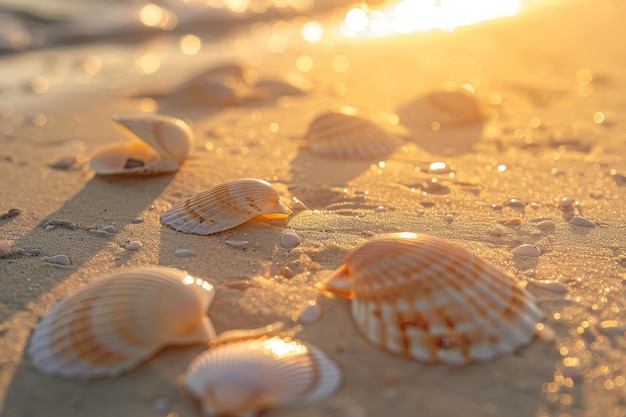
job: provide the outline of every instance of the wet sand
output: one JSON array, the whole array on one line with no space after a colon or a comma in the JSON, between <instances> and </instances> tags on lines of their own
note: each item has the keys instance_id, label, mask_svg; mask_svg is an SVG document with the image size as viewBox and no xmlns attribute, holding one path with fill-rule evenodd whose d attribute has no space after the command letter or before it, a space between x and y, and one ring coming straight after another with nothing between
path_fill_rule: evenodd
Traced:
<instances>
[{"instance_id":1,"label":"wet sand","mask_svg":"<svg viewBox=\"0 0 626 417\"><path fill-rule=\"evenodd\" d=\"M138 369L119 378L90 381L67 380L41 375L23 353L33 327L58 300L109 272L151 265L172 265L213 282L218 293L209 313L218 331L257 327L280 319L290 324L310 299L317 299L324 313L320 321L305 326L299 337L322 348L341 365L345 379L342 389L331 398L297 410L271 410L265 415L398 416L619 416L625 413L624 338L605 336L596 329L602 320L624 322L626 249L624 107L626 57L622 49L626 8L607 1L576 1L526 12L520 16L445 33L418 34L395 39L324 41L316 45L293 41L281 55L269 52L245 31L214 44L207 38L199 56L184 56L177 47L178 38L162 38L132 46L101 44L35 52L4 58L0 75L16 82L0 99L2 134L0 138L0 212L19 207L21 214L0 220L0 240L12 243L0 253L0 394L3 416L199 416L199 406L182 390L179 380L192 358L204 347L167 348ZM365 342L351 322L348 301L321 295L315 285L341 264L348 250L374 235L403 231L427 233L450 240L527 280L554 280L568 285L566 295L528 285L557 335L556 343L536 342L516 353L488 363L459 368L422 364L382 352ZM86 163L87 156L104 143L126 140L110 121L111 114L136 113L152 102L124 95L127 91L167 90L206 68L232 61L255 69L258 79L280 79L306 90L307 94L253 101L230 107L192 105L167 96L156 100L157 111L190 121L197 139L192 154L177 173L145 178L95 176ZM346 161L319 157L297 146L312 118L335 105L350 105L382 123L392 121L403 105L426 93L470 85L486 116L484 123L433 130L390 125L408 140L391 154L368 160ZM225 181L243 176L270 180L296 213L285 221L255 220L215 236L181 234L160 224L159 215L178 200ZM154 74L138 75L135 56L157 50L162 64ZM283 232L293 232L301 236L303 256L295 260L278 243ZM537 246L543 254L535 258L514 256L509 251L526 242ZM102 70L87 76L81 65L88 54L102 57ZM44 94L35 94L29 84L36 75L44 75L51 84ZM67 254L72 265L63 267L44 262L44 257ZM78 156L77 163L64 170L48 166L66 156ZM576 214L598 223L599 227L581 227L568 223ZM299 71L295 62L305 54L315 63L309 72ZM349 67L340 73L332 68L336 55L348 56ZM88 231L109 225L117 229L111 236ZM137 240L144 245L139 251L124 250L126 243ZM241 249L224 243L229 239L250 241ZM297 272L291 279L280 275L287 264ZM231 288L229 282L249 280L248 288ZM192 249L190 258L175 256L178 249ZM432 170L432 162L445 162L447 170ZM554 227L535 224L542 219L554 220ZM506 204L513 198L526 204ZM294 196L309 208L293 203Z\"/></svg>"}]
</instances>

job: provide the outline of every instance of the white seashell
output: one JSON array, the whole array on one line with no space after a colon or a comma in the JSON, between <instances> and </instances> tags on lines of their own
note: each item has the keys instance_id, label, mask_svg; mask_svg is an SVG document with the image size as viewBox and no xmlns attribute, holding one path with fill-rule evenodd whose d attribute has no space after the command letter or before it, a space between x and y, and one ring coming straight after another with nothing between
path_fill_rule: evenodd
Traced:
<instances>
[{"instance_id":1,"label":"white seashell","mask_svg":"<svg viewBox=\"0 0 626 417\"><path fill-rule=\"evenodd\" d=\"M341 381L341 372L337 365L317 347L287 338L274 337L233 343L215 347L198 356L191 364L187 372L186 388L202 403L203 415L208 416L227 414L237 416L256 416L263 409L287 406L298 406L307 404L331 395L339 388Z\"/></svg>"},{"instance_id":2,"label":"white seashell","mask_svg":"<svg viewBox=\"0 0 626 417\"><path fill-rule=\"evenodd\" d=\"M231 246L240 247L242 247L248 245L250 242L246 240L226 240L225 243Z\"/></svg>"},{"instance_id":3,"label":"white seashell","mask_svg":"<svg viewBox=\"0 0 626 417\"><path fill-rule=\"evenodd\" d=\"M53 256L44 258L44 261L57 265L68 266L71 264L69 258L65 255L55 255Z\"/></svg>"},{"instance_id":4,"label":"white seashell","mask_svg":"<svg viewBox=\"0 0 626 417\"><path fill-rule=\"evenodd\" d=\"M159 267L157 268L127 270L110 275L90 284L56 304L50 312L41 320L31 337L28 352L36 368L45 373L69 377L92 377L115 376L134 368L165 346L208 343L216 334L206 313L214 295L213 286L204 280L190 276L186 272L171 268Z\"/></svg>"},{"instance_id":5,"label":"white seashell","mask_svg":"<svg viewBox=\"0 0 626 417\"><path fill-rule=\"evenodd\" d=\"M410 128L431 128L433 123L437 123L440 128L453 128L461 126L480 122L484 120L485 116L474 96L468 92L464 91L435 91L418 98L417 99L402 106L398 111L401 123Z\"/></svg>"},{"instance_id":6,"label":"white seashell","mask_svg":"<svg viewBox=\"0 0 626 417\"><path fill-rule=\"evenodd\" d=\"M352 298L352 315L358 328L369 342L385 350L424 362L438 362L455 365L488 360L500 354L510 353L531 342L543 314L537 307L531 294L521 287L513 275L503 271L458 246L430 236L410 233L403 233L379 237L365 243L350 252L344 263L326 283L326 289L341 296Z\"/></svg>"},{"instance_id":7,"label":"white seashell","mask_svg":"<svg viewBox=\"0 0 626 417\"><path fill-rule=\"evenodd\" d=\"M233 228L259 215L269 218L286 217L292 212L279 198L277 191L268 182L257 179L239 179L224 183L189 198L176 204L161 216L161 222L181 232L205 235L215 233Z\"/></svg>"},{"instance_id":8,"label":"white seashell","mask_svg":"<svg viewBox=\"0 0 626 417\"><path fill-rule=\"evenodd\" d=\"M511 250L511 252L513 255L533 257L537 257L541 255L542 255L542 253L536 246L528 244L523 244Z\"/></svg>"},{"instance_id":9,"label":"white seashell","mask_svg":"<svg viewBox=\"0 0 626 417\"><path fill-rule=\"evenodd\" d=\"M372 122L355 115L338 112L326 112L316 117L310 124L309 129L302 146L308 148L313 153L329 157L364 158L379 156L389 154L402 144L402 139L386 131Z\"/></svg>"},{"instance_id":10,"label":"white seashell","mask_svg":"<svg viewBox=\"0 0 626 417\"><path fill-rule=\"evenodd\" d=\"M190 153L195 138L189 125L182 120L167 116L154 114L140 114L142 115L114 116L113 119L126 135L134 139L131 143L116 143L102 148L95 153L90 162L92 168L98 175L129 174L142 175L175 172Z\"/></svg>"},{"instance_id":11,"label":"white seashell","mask_svg":"<svg viewBox=\"0 0 626 417\"><path fill-rule=\"evenodd\" d=\"M583 217L575 216L569 222L570 224L579 226L584 227L596 227L599 225L598 224L588 219Z\"/></svg>"},{"instance_id":12,"label":"white seashell","mask_svg":"<svg viewBox=\"0 0 626 417\"><path fill-rule=\"evenodd\" d=\"M292 233L285 233L281 235L280 240L280 246L283 248L288 249L292 249L300 245L302 241L300 237L296 234Z\"/></svg>"},{"instance_id":13,"label":"white seashell","mask_svg":"<svg viewBox=\"0 0 626 417\"><path fill-rule=\"evenodd\" d=\"M191 256L193 252L189 249L180 249L175 252L175 255L178 257L187 257Z\"/></svg>"}]
</instances>

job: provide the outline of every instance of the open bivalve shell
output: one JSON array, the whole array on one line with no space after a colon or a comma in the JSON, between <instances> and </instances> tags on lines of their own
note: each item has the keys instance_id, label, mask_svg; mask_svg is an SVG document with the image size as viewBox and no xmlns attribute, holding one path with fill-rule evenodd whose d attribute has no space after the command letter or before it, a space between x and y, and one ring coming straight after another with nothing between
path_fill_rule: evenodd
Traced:
<instances>
[{"instance_id":1,"label":"open bivalve shell","mask_svg":"<svg viewBox=\"0 0 626 417\"><path fill-rule=\"evenodd\" d=\"M214 297L214 289L210 283L173 268L157 267L145 269L134 269L115 273L90 284L59 302L40 322L31 336L28 352L36 368L45 373L67 377L80 377L87 378L116 376L134 368L166 345L206 344L215 337L215 330L207 315L208 308Z\"/></svg>"},{"instance_id":2,"label":"open bivalve shell","mask_svg":"<svg viewBox=\"0 0 626 417\"><path fill-rule=\"evenodd\" d=\"M514 276L499 269L462 248L444 240L421 234L403 233L379 237L366 242L349 253L344 263L326 283L326 289L352 300L351 310L355 324L369 342L385 350L424 362L458 365L489 360L498 355L510 353L531 342L543 314L536 305L533 296L520 286Z\"/></svg>"},{"instance_id":3,"label":"open bivalve shell","mask_svg":"<svg viewBox=\"0 0 626 417\"><path fill-rule=\"evenodd\" d=\"M193 146L194 136L191 127L182 120L167 116L155 114L143 114L139 115L114 116L113 120L127 136L131 137L134 141L125 143L116 143L97 150L90 160L90 165L98 175L130 174L135 175L145 175L175 172L188 156Z\"/></svg>"},{"instance_id":4,"label":"open bivalve shell","mask_svg":"<svg viewBox=\"0 0 626 417\"><path fill-rule=\"evenodd\" d=\"M317 154L330 157L342 158L366 158L386 155L394 151L396 147L404 143L401 138L387 131L370 121L355 115L342 112L326 112L316 117L310 124L309 129L302 146Z\"/></svg>"},{"instance_id":5,"label":"open bivalve shell","mask_svg":"<svg viewBox=\"0 0 626 417\"><path fill-rule=\"evenodd\" d=\"M282 218L291 214L291 210L280 200L278 193L271 184L263 180L246 178L230 181L219 185L180 202L173 206L161 216L161 221L176 230L187 233L192 233L204 235L212 234L233 228L259 215L269 218Z\"/></svg>"},{"instance_id":6,"label":"open bivalve shell","mask_svg":"<svg viewBox=\"0 0 626 417\"><path fill-rule=\"evenodd\" d=\"M317 347L287 338L275 337L269 338L265 337L256 340L236 342L218 346L206 351L195 359L188 368L186 379L186 387L201 403L204 416L220 415L255 416L261 410L278 407L304 405L331 395L339 388L341 381L341 372L337 365Z\"/></svg>"}]
</instances>

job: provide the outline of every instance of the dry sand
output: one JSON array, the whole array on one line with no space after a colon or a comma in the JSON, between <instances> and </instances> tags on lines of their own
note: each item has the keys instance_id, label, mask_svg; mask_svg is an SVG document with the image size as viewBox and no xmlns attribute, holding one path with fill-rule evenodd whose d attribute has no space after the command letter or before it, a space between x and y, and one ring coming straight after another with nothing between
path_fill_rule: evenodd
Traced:
<instances>
[{"instance_id":1,"label":"dry sand","mask_svg":"<svg viewBox=\"0 0 626 417\"><path fill-rule=\"evenodd\" d=\"M0 240L13 244L0 257L0 398L3 417L54 416L199 416L198 406L180 387L179 378L202 346L166 349L146 364L123 377L84 382L44 376L35 370L23 351L38 320L62 297L112 271L157 264L178 266L215 284L218 296L209 311L218 331L259 326L276 320L291 321L310 299L319 298L323 319L304 327L299 338L317 344L339 363L346 379L341 390L330 399L296 410L271 410L267 416L335 416L622 416L626 414L625 340L600 335L595 326L604 319L625 323L623 286L626 281L625 147L626 59L624 48L626 8L619 2L594 0L537 8L513 18L449 32L373 41L337 39L314 45L293 41L283 54L271 54L244 30L216 43L207 38L200 56L188 57L178 51L176 36L128 46L100 44L29 53L3 58L0 79L15 80L15 92L7 87L0 99L2 132L0 139L0 210L23 209L19 216L0 220ZM565 295L530 286L558 339L556 344L539 342L494 362L459 368L421 364L381 352L364 341L353 326L346 300L322 297L314 286L336 268L350 248L376 234L401 231L423 232L446 238L529 280L557 280L569 286ZM255 67L259 77L306 81L310 94L228 108L209 108L161 99L158 111L190 120L198 138L193 153L176 174L144 178L100 178L80 162L64 171L47 165L63 156L62 145L73 138L85 143L84 156L103 144L125 139L110 123L110 114L140 111L140 100L118 95L121 90L169 88L211 65L233 61ZM407 132L414 139L384 158L356 162L316 157L296 146L312 117L336 104L351 105L380 120L423 93L471 83L489 115L479 138L461 128L428 135L420 131ZM298 210L286 221L255 221L214 236L182 234L160 225L159 215L180 198L237 177L259 177L273 182L285 202L300 199L312 210ZM289 280L280 275L284 266L293 261L279 245L279 236L288 230L302 236L304 255L294 267L298 274ZM150 75L135 74L135 55L153 50L162 57L160 70ZM544 254L537 258L514 257L509 251L522 243L535 244ZM88 54L102 57L103 69L91 78L80 67ZM421 184L436 176L450 191L446 194L422 193ZM50 79L49 92L35 95L28 86L36 74ZM311 72L299 73L294 62L304 53L315 61ZM67 254L72 264L64 268L44 262L44 256ZM335 55L347 55L351 66L344 73L331 70ZM601 224L593 229L567 223L577 213ZM433 161L444 161L455 175L432 173L427 169ZM86 228L113 225L118 231L111 236L87 232ZM526 202L524 207L491 208L512 197ZM75 225L43 231L50 219L67 220ZM531 221L541 218L553 219L555 227L539 228ZM231 289L228 282L249 279L248 289ZM144 246L138 251L124 250L125 244L138 239ZM243 249L226 245L228 239L249 240ZM581 368L563 368L565 358L577 358ZM177 257L174 252L185 247L194 253L188 258ZM522 219L519 226L499 225L510 219ZM593 122L596 111L606 115L603 123ZM563 208L563 197L579 202ZM40 126L42 113L53 126ZM40 256L27 253L40 248Z\"/></svg>"}]
</instances>

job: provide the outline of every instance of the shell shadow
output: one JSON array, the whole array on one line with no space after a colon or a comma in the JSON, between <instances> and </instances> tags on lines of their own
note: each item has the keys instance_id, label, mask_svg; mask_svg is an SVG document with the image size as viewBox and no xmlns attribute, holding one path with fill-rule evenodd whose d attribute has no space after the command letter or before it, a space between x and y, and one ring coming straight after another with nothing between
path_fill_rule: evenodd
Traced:
<instances>
[{"instance_id":1,"label":"shell shadow","mask_svg":"<svg viewBox=\"0 0 626 417\"><path fill-rule=\"evenodd\" d=\"M36 321L35 303L87 264L102 251L115 254L122 250L123 244L118 235L104 232L100 229L106 225L114 225L119 233L122 228L136 226L131 222L147 210L173 178L172 174L153 177L95 177L87 182L84 187L55 212L45 216L37 222L30 232L15 240L12 246L26 250L23 254L0 260L0 271L9 271L1 281L6 288L23 288L28 285L28 290L20 290L17 298L14 291L0 291L0 338L5 343L16 346L28 344L29 335L23 333L24 328L31 328L29 322ZM82 398L82 388L86 383L79 381L59 382L59 379L43 376L34 370L24 350L20 359L6 358L7 363L12 363L11 367L0 366L3 372L13 372L2 376L7 380L7 388L0 416L14 416L41 415L51 407L68 410L64 415L85 415L85 407L89 408ZM66 254L72 263L68 266L60 266L48 263L42 258L59 254ZM81 224L75 221L76 213L87 211L93 214L90 224ZM133 190L132 198L128 198L129 192L118 192L122 189ZM45 224L54 226L53 230L45 231ZM99 415L99 409L88 415ZM38 255L28 252L34 249ZM116 267L112 261L111 268Z\"/></svg>"}]
</instances>

